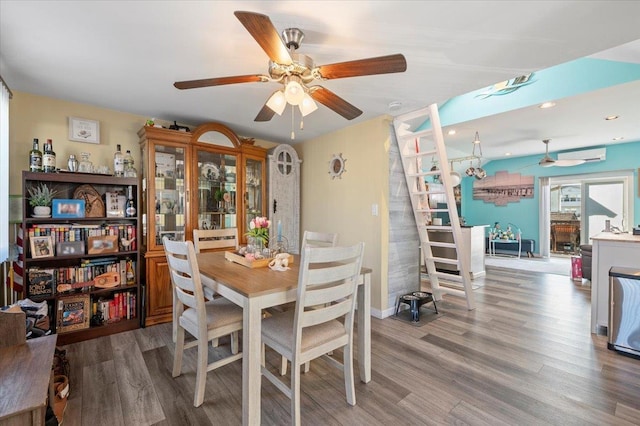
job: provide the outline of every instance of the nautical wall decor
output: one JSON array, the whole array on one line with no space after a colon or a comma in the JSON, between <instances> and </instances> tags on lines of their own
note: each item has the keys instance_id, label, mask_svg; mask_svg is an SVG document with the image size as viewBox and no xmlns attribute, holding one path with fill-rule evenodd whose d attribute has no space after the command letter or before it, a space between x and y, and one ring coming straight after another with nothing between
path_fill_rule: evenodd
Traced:
<instances>
[{"instance_id":1,"label":"nautical wall decor","mask_svg":"<svg viewBox=\"0 0 640 426\"><path fill-rule=\"evenodd\" d=\"M504 206L511 202L518 202L523 198L533 198L534 192L534 176L523 176L519 173L510 173L506 171L497 171L494 176L488 176L482 180L475 180L473 183L473 199L480 199L487 203L493 203L497 206Z\"/></svg>"}]
</instances>

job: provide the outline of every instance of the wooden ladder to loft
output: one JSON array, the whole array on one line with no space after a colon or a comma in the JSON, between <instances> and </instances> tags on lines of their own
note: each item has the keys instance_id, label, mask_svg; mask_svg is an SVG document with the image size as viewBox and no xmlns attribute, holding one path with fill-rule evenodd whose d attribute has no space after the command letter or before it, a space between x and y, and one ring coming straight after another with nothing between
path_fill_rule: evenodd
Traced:
<instances>
[{"instance_id":1,"label":"wooden ladder to loft","mask_svg":"<svg viewBox=\"0 0 640 426\"><path fill-rule=\"evenodd\" d=\"M421 254L421 264L426 266L435 300L441 300L443 294L450 294L466 298L467 307L470 311L476 307L470 277L469 265L470 260L460 258L468 255L469 251L461 249L462 239L460 222L454 196L449 163L447 158L437 105L433 104L428 107L414 112L401 115L394 119L394 128L420 240ZM432 247L453 248L456 254L454 258L433 257ZM452 242L429 241L429 230L452 233L453 238L444 239ZM445 224L436 226L432 224L432 215L441 212L449 213L450 225ZM436 270L435 262L457 265L459 274ZM425 179L439 174L443 185L430 186ZM429 162L423 167L422 161L426 159L438 159L438 170L432 171ZM437 198L446 200L446 209L438 208L434 201ZM431 125L425 130L421 129L426 123ZM445 285L440 286L440 278Z\"/></svg>"}]
</instances>

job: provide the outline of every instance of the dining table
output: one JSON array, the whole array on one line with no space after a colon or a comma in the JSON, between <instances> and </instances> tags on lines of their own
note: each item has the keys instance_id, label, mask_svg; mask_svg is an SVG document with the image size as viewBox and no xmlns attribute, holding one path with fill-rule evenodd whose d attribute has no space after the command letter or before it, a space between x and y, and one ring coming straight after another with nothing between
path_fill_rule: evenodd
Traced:
<instances>
[{"instance_id":1,"label":"dining table","mask_svg":"<svg viewBox=\"0 0 640 426\"><path fill-rule=\"evenodd\" d=\"M243 425L261 425L261 324L264 309L296 301L300 263L300 256L294 255L286 271L279 271L266 267L252 268L227 260L224 251L197 253L198 266L203 285L243 308L242 371L242 413ZM358 281L356 321L357 331L357 350L356 354L361 382L368 383L371 379L371 269L363 267Z\"/></svg>"}]
</instances>

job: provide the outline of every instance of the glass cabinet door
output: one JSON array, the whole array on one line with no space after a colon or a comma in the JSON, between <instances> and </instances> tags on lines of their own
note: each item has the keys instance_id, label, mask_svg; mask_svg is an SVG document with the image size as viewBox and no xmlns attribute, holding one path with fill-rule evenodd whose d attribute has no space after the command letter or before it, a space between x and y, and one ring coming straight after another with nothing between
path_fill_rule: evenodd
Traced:
<instances>
[{"instance_id":1,"label":"glass cabinet door","mask_svg":"<svg viewBox=\"0 0 640 426\"><path fill-rule=\"evenodd\" d=\"M266 216L264 209L264 201L263 197L264 189L264 177L265 173L264 164L264 160L260 160L249 158L245 158L245 212L244 225L246 230L250 229L249 224L252 219L259 216Z\"/></svg>"},{"instance_id":2,"label":"glass cabinet door","mask_svg":"<svg viewBox=\"0 0 640 426\"><path fill-rule=\"evenodd\" d=\"M197 221L195 225L198 229L216 229L237 227L236 212L238 207L237 202L236 179L237 156L233 155L199 149L197 153L197 168L198 172L197 181Z\"/></svg>"},{"instance_id":3,"label":"glass cabinet door","mask_svg":"<svg viewBox=\"0 0 640 426\"><path fill-rule=\"evenodd\" d=\"M185 213L186 207L185 184L185 149L180 147L158 145L154 145L154 152L155 164L150 165L155 168L152 191L154 198L155 212L149 212L150 214L155 213L153 219L150 223L150 230L155 236L155 242L157 246L162 247L162 238L166 236L173 240L185 241Z\"/></svg>"}]
</instances>

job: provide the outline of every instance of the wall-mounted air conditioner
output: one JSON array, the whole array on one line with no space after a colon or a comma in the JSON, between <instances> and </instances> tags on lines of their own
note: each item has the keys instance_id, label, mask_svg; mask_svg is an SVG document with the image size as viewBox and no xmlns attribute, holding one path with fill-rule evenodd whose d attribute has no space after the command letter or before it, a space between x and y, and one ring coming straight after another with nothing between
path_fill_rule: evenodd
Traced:
<instances>
[{"instance_id":1,"label":"wall-mounted air conditioner","mask_svg":"<svg viewBox=\"0 0 640 426\"><path fill-rule=\"evenodd\" d=\"M583 150L566 152L562 153L558 153L558 160L585 160L585 162L595 162L602 161L606 159L606 148L602 148L588 149Z\"/></svg>"}]
</instances>

